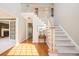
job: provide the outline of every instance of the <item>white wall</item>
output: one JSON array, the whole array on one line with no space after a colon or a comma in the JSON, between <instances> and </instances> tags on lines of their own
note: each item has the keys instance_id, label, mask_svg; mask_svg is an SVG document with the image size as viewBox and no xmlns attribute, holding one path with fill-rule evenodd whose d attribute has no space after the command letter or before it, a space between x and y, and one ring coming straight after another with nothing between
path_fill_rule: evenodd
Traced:
<instances>
[{"instance_id":1,"label":"white wall","mask_svg":"<svg viewBox=\"0 0 79 59\"><path fill-rule=\"evenodd\" d=\"M38 43L39 42L38 39L39 31L38 33L37 21L34 20L37 20L33 18L33 43Z\"/></svg>"},{"instance_id":2,"label":"white wall","mask_svg":"<svg viewBox=\"0 0 79 59\"><path fill-rule=\"evenodd\" d=\"M64 27L64 28L69 34L75 42L79 45L79 4L78 3L74 4L76 3L68 3L70 4L66 3L62 3L64 4L61 3L59 4L54 4L54 10L55 18L54 18L57 22L58 20L58 23Z\"/></svg>"},{"instance_id":3,"label":"white wall","mask_svg":"<svg viewBox=\"0 0 79 59\"><path fill-rule=\"evenodd\" d=\"M26 41L28 38L28 23L26 19Z\"/></svg>"},{"instance_id":4,"label":"white wall","mask_svg":"<svg viewBox=\"0 0 79 59\"><path fill-rule=\"evenodd\" d=\"M20 13L21 8L20 10L21 7L19 3L0 3L0 9L1 9L5 10L14 15L19 15Z\"/></svg>"},{"instance_id":5,"label":"white wall","mask_svg":"<svg viewBox=\"0 0 79 59\"><path fill-rule=\"evenodd\" d=\"M18 36L19 42L21 42L25 40L26 38L26 20L24 18L20 17L18 24Z\"/></svg>"}]
</instances>

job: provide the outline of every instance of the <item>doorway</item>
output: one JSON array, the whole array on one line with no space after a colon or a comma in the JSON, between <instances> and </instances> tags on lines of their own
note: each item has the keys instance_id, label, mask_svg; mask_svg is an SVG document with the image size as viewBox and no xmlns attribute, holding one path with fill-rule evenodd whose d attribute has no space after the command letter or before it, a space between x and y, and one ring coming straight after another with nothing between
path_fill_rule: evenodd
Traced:
<instances>
[{"instance_id":1,"label":"doorway","mask_svg":"<svg viewBox=\"0 0 79 59\"><path fill-rule=\"evenodd\" d=\"M33 24L32 23L28 23L28 39L32 39L33 37Z\"/></svg>"}]
</instances>

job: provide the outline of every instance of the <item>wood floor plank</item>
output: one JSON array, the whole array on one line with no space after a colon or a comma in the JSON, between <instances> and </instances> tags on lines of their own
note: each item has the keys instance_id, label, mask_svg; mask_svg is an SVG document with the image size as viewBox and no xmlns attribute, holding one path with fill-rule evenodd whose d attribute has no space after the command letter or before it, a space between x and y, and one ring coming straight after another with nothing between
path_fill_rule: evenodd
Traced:
<instances>
[{"instance_id":1,"label":"wood floor plank","mask_svg":"<svg viewBox=\"0 0 79 59\"><path fill-rule=\"evenodd\" d=\"M27 40L23 42L17 46L14 47L8 51L7 51L1 55L4 56L48 56L48 46L44 43L37 43L33 44L31 39L29 40Z\"/></svg>"}]
</instances>

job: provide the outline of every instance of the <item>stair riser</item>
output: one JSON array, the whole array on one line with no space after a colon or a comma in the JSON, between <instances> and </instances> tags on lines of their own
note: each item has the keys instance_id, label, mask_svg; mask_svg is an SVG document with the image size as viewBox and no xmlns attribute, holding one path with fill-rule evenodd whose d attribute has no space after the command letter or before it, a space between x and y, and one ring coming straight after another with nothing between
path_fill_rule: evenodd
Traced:
<instances>
[{"instance_id":1,"label":"stair riser","mask_svg":"<svg viewBox=\"0 0 79 59\"><path fill-rule=\"evenodd\" d=\"M62 42L60 43L64 42L62 43L67 42L71 43L71 41L69 40L54 40L57 42Z\"/></svg>"},{"instance_id":2,"label":"stair riser","mask_svg":"<svg viewBox=\"0 0 79 59\"><path fill-rule=\"evenodd\" d=\"M65 34L65 32L61 31L55 30L55 33L60 33Z\"/></svg>"},{"instance_id":3,"label":"stair riser","mask_svg":"<svg viewBox=\"0 0 79 59\"><path fill-rule=\"evenodd\" d=\"M57 53L58 56L79 56L79 54L75 53L71 54L73 53Z\"/></svg>"},{"instance_id":4,"label":"stair riser","mask_svg":"<svg viewBox=\"0 0 79 59\"><path fill-rule=\"evenodd\" d=\"M61 29L55 29L55 31L64 31Z\"/></svg>"},{"instance_id":5,"label":"stair riser","mask_svg":"<svg viewBox=\"0 0 79 59\"><path fill-rule=\"evenodd\" d=\"M54 37L63 38L69 38L66 36L56 36Z\"/></svg>"},{"instance_id":6,"label":"stair riser","mask_svg":"<svg viewBox=\"0 0 79 59\"><path fill-rule=\"evenodd\" d=\"M67 47L75 47L75 46L63 45L64 46L60 45L55 45L58 47L64 47L62 46Z\"/></svg>"}]
</instances>

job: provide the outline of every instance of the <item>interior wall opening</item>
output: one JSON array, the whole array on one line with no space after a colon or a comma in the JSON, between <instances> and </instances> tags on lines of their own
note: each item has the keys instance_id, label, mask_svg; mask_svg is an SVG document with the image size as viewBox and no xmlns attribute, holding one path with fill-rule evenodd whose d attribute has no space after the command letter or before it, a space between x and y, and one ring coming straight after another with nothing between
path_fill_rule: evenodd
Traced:
<instances>
[{"instance_id":1,"label":"interior wall opening","mask_svg":"<svg viewBox=\"0 0 79 59\"><path fill-rule=\"evenodd\" d=\"M0 38L3 38L8 37L9 39L9 22L7 21L0 21Z\"/></svg>"},{"instance_id":2,"label":"interior wall opening","mask_svg":"<svg viewBox=\"0 0 79 59\"><path fill-rule=\"evenodd\" d=\"M33 23L28 23L28 39L33 39Z\"/></svg>"},{"instance_id":3,"label":"interior wall opening","mask_svg":"<svg viewBox=\"0 0 79 59\"><path fill-rule=\"evenodd\" d=\"M0 39L3 38L8 38L10 40L15 40L16 39L15 35L16 37L16 24L15 26L16 22L15 20L0 20Z\"/></svg>"}]
</instances>

